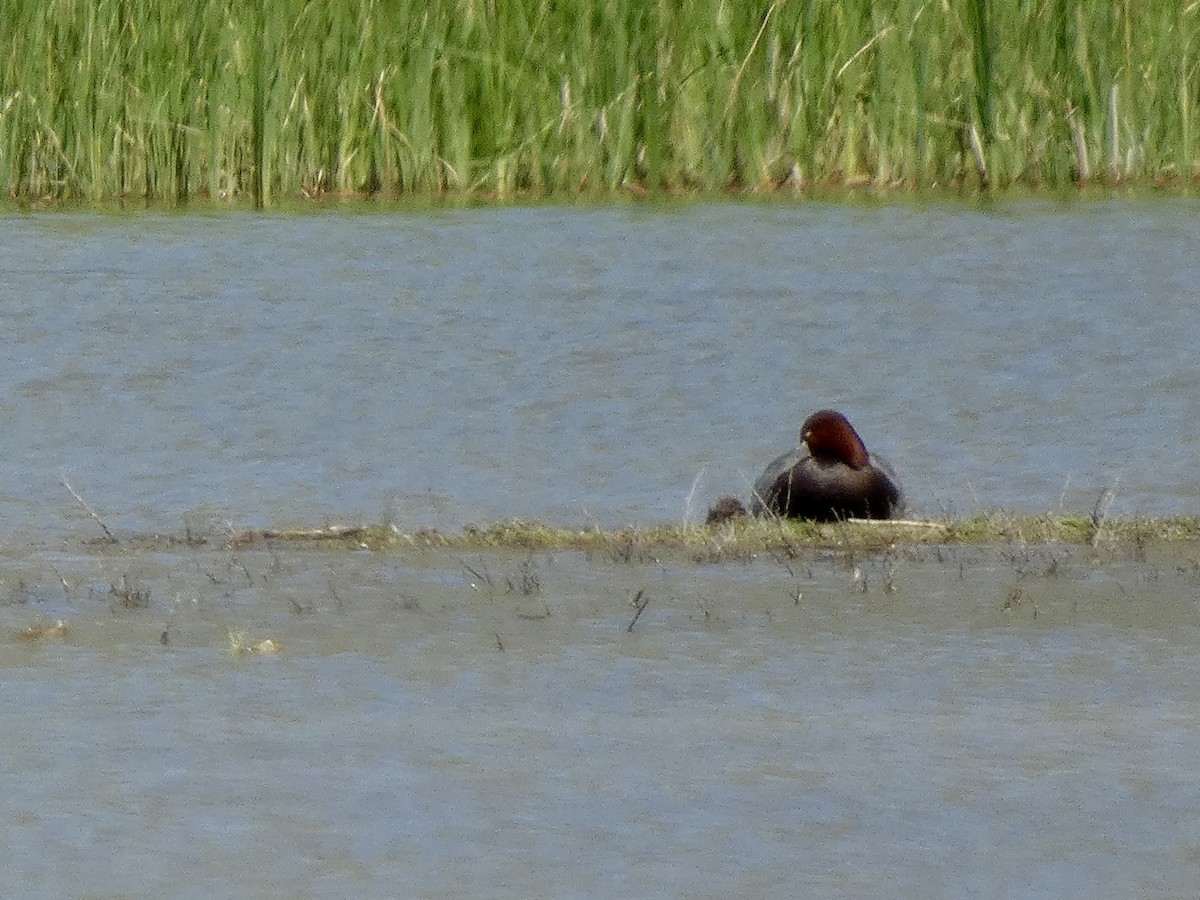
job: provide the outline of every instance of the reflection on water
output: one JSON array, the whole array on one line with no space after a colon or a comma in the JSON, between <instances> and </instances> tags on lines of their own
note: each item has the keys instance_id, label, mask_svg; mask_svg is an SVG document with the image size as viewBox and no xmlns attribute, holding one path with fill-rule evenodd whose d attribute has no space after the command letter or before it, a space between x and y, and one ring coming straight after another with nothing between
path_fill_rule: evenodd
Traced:
<instances>
[{"instance_id":1,"label":"reflection on water","mask_svg":"<svg viewBox=\"0 0 1200 900\"><path fill-rule=\"evenodd\" d=\"M899 469L917 514L1004 508L1090 510L1100 489L1114 489L1113 513L1184 514L1196 512L1198 231L1196 203L871 208L729 205L295 216L7 216L0 232L0 312L8 329L0 395L0 714L5 740L3 896L576 896L1107 897L1186 896L1200 879L1197 548L1031 548L917 549L865 560L833 554L707 566L671 559L624 564L600 557L185 550L79 549L100 530L63 483L65 479L118 535L389 517L409 529L517 517L608 525L696 518L714 495L747 486L814 407L838 405ZM281 644L273 656L230 656L230 630ZM22 629L62 618L67 633L24 640ZM650 602L630 632L637 592Z\"/></svg>"},{"instance_id":2,"label":"reflection on water","mask_svg":"<svg viewBox=\"0 0 1200 900\"><path fill-rule=\"evenodd\" d=\"M0 878L4 895L255 896L733 896L759 884L787 897L1184 896L1200 876L1195 761L1200 753L1195 547L1138 562L1088 551L986 549L909 551L855 565L836 555L716 566L621 564L569 554L532 557L261 552L54 556L39 575L28 560L6 563L5 583L23 582L26 601L0 608L7 785L0 798L11 860ZM277 656L229 656L228 630L280 642ZM66 616L67 636L30 643L14 637L31 619ZM113 583L149 592L148 608L126 609ZM652 600L632 632L630 598L640 589Z\"/></svg>"},{"instance_id":3,"label":"reflection on water","mask_svg":"<svg viewBox=\"0 0 1200 900\"><path fill-rule=\"evenodd\" d=\"M1194 513L1200 492L1192 461L1199 399L1195 287L1200 281L1200 219L1195 202L1014 205L995 209L724 205L614 209L507 209L355 216L9 216L0 235L0 311L7 325L7 359L0 390L0 485L7 535L92 527L59 482L62 473L115 524L129 529L180 529L184 516L247 525L393 516L403 525L451 527L511 517L609 525L693 518L719 492L746 493L763 463L791 444L802 417L822 405L845 409L869 443L896 463L918 513L1091 508L1101 489L1116 489L1115 513Z\"/></svg>"}]
</instances>

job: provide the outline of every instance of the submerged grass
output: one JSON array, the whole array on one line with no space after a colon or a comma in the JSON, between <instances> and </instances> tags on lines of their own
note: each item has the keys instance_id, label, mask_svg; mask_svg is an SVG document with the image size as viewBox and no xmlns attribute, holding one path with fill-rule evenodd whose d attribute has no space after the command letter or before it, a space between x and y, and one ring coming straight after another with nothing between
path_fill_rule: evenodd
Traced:
<instances>
[{"instance_id":1,"label":"submerged grass","mask_svg":"<svg viewBox=\"0 0 1200 900\"><path fill-rule=\"evenodd\" d=\"M714 526L667 524L606 530L558 528L536 522L516 520L451 533L433 529L405 532L391 525L341 526L310 529L244 531L226 542L226 546L237 548L266 544L308 545L325 548L388 550L406 548L436 548L458 550L576 551L605 554L614 561L631 562L654 558L655 554L681 552L700 562L739 559L758 553L794 554L805 550L848 547L867 553L905 545L1001 545L1006 544L1133 545L1139 547L1154 541L1200 541L1200 517L1100 519L1094 517L1058 515L1022 516L994 513L956 520L873 522L854 520L842 523L825 524L793 520L741 519Z\"/></svg>"},{"instance_id":2,"label":"submerged grass","mask_svg":"<svg viewBox=\"0 0 1200 900\"><path fill-rule=\"evenodd\" d=\"M824 185L953 186L1195 181L1200 169L1200 3L1195 0L891 0L765 0L754 5L717 0L429 0L250 0L0 0L0 123L0 191L15 200L143 198L181 202L197 196L258 203L323 194L513 196L654 191L807 189Z\"/></svg>"}]
</instances>

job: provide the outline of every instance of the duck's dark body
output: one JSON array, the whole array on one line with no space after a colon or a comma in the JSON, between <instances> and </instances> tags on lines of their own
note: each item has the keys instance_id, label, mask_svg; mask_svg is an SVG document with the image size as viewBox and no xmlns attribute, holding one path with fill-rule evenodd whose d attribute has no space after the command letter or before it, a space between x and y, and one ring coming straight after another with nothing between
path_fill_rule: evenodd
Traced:
<instances>
[{"instance_id":1,"label":"duck's dark body","mask_svg":"<svg viewBox=\"0 0 1200 900\"><path fill-rule=\"evenodd\" d=\"M806 446L785 453L769 464L755 483L750 512L757 516L767 515L823 521L853 518L888 519L898 511L902 503L902 494L890 466L877 456L869 455L866 468L856 469L838 460L820 460L813 457Z\"/></svg>"},{"instance_id":2,"label":"duck's dark body","mask_svg":"<svg viewBox=\"0 0 1200 900\"><path fill-rule=\"evenodd\" d=\"M881 458L868 453L860 437L843 415L831 410L823 410L808 417L801 431L801 445L772 461L755 483L750 512L758 516L768 515L824 521L852 518L888 519L898 513L904 501L898 480L888 463Z\"/></svg>"}]
</instances>

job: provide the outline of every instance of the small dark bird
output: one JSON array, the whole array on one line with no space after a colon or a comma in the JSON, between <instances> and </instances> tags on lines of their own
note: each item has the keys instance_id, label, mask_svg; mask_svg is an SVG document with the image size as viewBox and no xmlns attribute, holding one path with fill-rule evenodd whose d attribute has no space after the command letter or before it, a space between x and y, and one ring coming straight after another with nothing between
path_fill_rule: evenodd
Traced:
<instances>
[{"instance_id":1,"label":"small dark bird","mask_svg":"<svg viewBox=\"0 0 1200 900\"><path fill-rule=\"evenodd\" d=\"M737 498L730 495L724 495L717 500L708 511L705 524L709 525L720 524L735 519L742 518L748 515L746 508Z\"/></svg>"}]
</instances>

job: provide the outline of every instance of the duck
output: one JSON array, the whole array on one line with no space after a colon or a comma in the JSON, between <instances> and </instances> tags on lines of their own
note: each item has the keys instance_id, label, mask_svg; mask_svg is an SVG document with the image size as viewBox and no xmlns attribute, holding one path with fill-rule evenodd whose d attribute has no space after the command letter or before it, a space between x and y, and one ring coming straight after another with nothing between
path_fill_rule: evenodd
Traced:
<instances>
[{"instance_id":1,"label":"duck","mask_svg":"<svg viewBox=\"0 0 1200 900\"><path fill-rule=\"evenodd\" d=\"M882 457L869 453L861 438L844 414L832 409L822 409L808 416L800 431L800 445L770 462L755 483L749 511L754 516L775 516L824 522L848 519L889 519L897 515L903 507L903 493L893 469Z\"/></svg>"}]
</instances>

